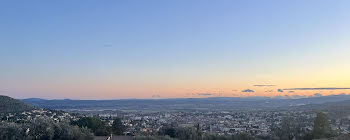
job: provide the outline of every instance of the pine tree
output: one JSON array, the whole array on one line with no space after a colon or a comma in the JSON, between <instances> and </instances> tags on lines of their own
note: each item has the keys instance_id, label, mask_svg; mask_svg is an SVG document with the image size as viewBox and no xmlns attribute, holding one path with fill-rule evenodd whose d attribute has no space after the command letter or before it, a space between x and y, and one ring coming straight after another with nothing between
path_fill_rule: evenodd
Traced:
<instances>
[{"instance_id":1,"label":"pine tree","mask_svg":"<svg viewBox=\"0 0 350 140\"><path fill-rule=\"evenodd\" d=\"M331 137L333 134L332 130L330 126L330 123L326 115L322 112L318 112L316 117L314 121L313 137L314 139L327 138Z\"/></svg>"}]
</instances>

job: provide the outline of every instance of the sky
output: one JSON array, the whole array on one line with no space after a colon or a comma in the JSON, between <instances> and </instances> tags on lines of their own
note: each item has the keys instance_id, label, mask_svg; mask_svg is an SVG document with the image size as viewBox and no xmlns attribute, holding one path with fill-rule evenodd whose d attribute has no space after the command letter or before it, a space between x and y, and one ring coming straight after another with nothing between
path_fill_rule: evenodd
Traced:
<instances>
[{"instance_id":1,"label":"sky","mask_svg":"<svg viewBox=\"0 0 350 140\"><path fill-rule=\"evenodd\" d=\"M0 4L0 94L17 98L80 99L114 99L137 98L190 98L213 97L279 96L312 96L350 93L350 10L350 1L345 0L215 0L73 0L48 1L44 0L2 0Z\"/></svg>"}]
</instances>

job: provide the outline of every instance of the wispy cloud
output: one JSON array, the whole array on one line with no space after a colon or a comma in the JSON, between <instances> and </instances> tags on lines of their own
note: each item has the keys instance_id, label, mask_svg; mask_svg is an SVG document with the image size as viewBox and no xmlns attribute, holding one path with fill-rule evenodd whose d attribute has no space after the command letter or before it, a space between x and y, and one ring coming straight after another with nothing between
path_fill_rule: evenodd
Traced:
<instances>
[{"instance_id":1,"label":"wispy cloud","mask_svg":"<svg viewBox=\"0 0 350 140\"><path fill-rule=\"evenodd\" d=\"M267 90L264 92L273 92L273 90Z\"/></svg>"},{"instance_id":2,"label":"wispy cloud","mask_svg":"<svg viewBox=\"0 0 350 140\"><path fill-rule=\"evenodd\" d=\"M292 88L282 89L285 90L341 90L350 89L350 88L339 88L332 87L328 88Z\"/></svg>"},{"instance_id":3,"label":"wispy cloud","mask_svg":"<svg viewBox=\"0 0 350 140\"><path fill-rule=\"evenodd\" d=\"M215 93L197 93L197 95L202 96L209 96L217 94Z\"/></svg>"},{"instance_id":4,"label":"wispy cloud","mask_svg":"<svg viewBox=\"0 0 350 140\"><path fill-rule=\"evenodd\" d=\"M294 93L296 91L287 91L290 93Z\"/></svg>"},{"instance_id":5,"label":"wispy cloud","mask_svg":"<svg viewBox=\"0 0 350 140\"><path fill-rule=\"evenodd\" d=\"M254 90L248 89L244 89L246 90L242 90L241 92L256 92Z\"/></svg>"},{"instance_id":6,"label":"wispy cloud","mask_svg":"<svg viewBox=\"0 0 350 140\"><path fill-rule=\"evenodd\" d=\"M281 89L277 89L278 92L283 92L283 90Z\"/></svg>"},{"instance_id":7,"label":"wispy cloud","mask_svg":"<svg viewBox=\"0 0 350 140\"><path fill-rule=\"evenodd\" d=\"M260 87L266 87L277 86L275 85L268 85L261 84L257 85L253 85L253 86Z\"/></svg>"}]
</instances>

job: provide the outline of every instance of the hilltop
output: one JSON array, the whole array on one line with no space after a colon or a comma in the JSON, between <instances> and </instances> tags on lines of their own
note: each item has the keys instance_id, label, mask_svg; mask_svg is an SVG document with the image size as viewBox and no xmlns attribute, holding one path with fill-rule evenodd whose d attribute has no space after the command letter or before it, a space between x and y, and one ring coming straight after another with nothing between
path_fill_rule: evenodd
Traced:
<instances>
[{"instance_id":1,"label":"hilltop","mask_svg":"<svg viewBox=\"0 0 350 140\"><path fill-rule=\"evenodd\" d=\"M16 113L25 111L29 111L33 109L34 109L34 107L23 102L19 100L6 96L0 95L0 114L7 113Z\"/></svg>"}]
</instances>

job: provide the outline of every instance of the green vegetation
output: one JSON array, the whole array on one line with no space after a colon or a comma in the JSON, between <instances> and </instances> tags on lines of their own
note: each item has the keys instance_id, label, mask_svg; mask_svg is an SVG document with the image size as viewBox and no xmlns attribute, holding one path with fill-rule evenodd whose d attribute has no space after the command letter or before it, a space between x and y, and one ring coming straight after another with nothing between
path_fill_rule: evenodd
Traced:
<instances>
[{"instance_id":1,"label":"green vegetation","mask_svg":"<svg viewBox=\"0 0 350 140\"><path fill-rule=\"evenodd\" d=\"M27 111L31 111L35 109L34 107L26 104L19 100L14 99L6 96L0 96L0 115L3 115L0 124L0 140L41 140L45 139L49 140L72 140L70 139L79 140L89 140L93 139L93 135L87 127L82 128L75 126L69 125L69 122L56 122L46 117L41 117L33 119L23 120L17 120L20 118L27 117L20 113ZM8 117L9 114L12 114L12 116ZM61 113L58 110L57 114ZM31 114L35 116L35 113Z\"/></svg>"},{"instance_id":2,"label":"green vegetation","mask_svg":"<svg viewBox=\"0 0 350 140\"><path fill-rule=\"evenodd\" d=\"M34 120L27 123L21 123L1 122L0 125L0 139L3 140L18 140L22 139L29 140L40 140L44 139L51 140L72 140L70 139L79 140L91 140L93 139L93 135L88 128L80 128L76 126L69 125L68 123L64 122L56 123L50 120L46 119L36 119L38 120Z\"/></svg>"},{"instance_id":3,"label":"green vegetation","mask_svg":"<svg viewBox=\"0 0 350 140\"><path fill-rule=\"evenodd\" d=\"M257 140L257 139L248 134L242 133L238 134L224 136L212 135L208 134L210 135L205 135L202 140Z\"/></svg>"},{"instance_id":4,"label":"green vegetation","mask_svg":"<svg viewBox=\"0 0 350 140\"><path fill-rule=\"evenodd\" d=\"M291 140L297 137L298 133L298 131L300 128L299 124L296 122L294 118L290 117L285 117L284 119L283 117L280 127L275 130L275 133L277 137L281 140Z\"/></svg>"},{"instance_id":5,"label":"green vegetation","mask_svg":"<svg viewBox=\"0 0 350 140\"><path fill-rule=\"evenodd\" d=\"M4 96L0 95L0 114L13 113L18 113L26 111L29 111L34 109L35 108L31 106L24 103L23 102L16 99L10 98L12 97Z\"/></svg>"},{"instance_id":6,"label":"green vegetation","mask_svg":"<svg viewBox=\"0 0 350 140\"><path fill-rule=\"evenodd\" d=\"M112 127L107 125L106 123L98 118L94 117L84 117L76 121L72 121L71 123L72 125L76 125L80 127L85 127L91 129L93 133L97 136L107 136L113 133L113 134L118 135L123 135L124 131L125 131L126 127L122 124L121 119L117 118L115 119L113 125L112 123Z\"/></svg>"},{"instance_id":7,"label":"green vegetation","mask_svg":"<svg viewBox=\"0 0 350 140\"><path fill-rule=\"evenodd\" d=\"M322 112L318 112L314 122L313 136L314 139L326 138L330 138L330 137L334 136L334 132L332 130L330 126L330 122L328 120L327 115Z\"/></svg>"},{"instance_id":8,"label":"green vegetation","mask_svg":"<svg viewBox=\"0 0 350 140\"><path fill-rule=\"evenodd\" d=\"M137 136L133 139L136 140L176 140L174 138L170 138L169 136Z\"/></svg>"},{"instance_id":9,"label":"green vegetation","mask_svg":"<svg viewBox=\"0 0 350 140\"><path fill-rule=\"evenodd\" d=\"M118 135L123 135L124 132L126 128L122 123L120 118L115 118L117 119L114 119L112 127L113 134Z\"/></svg>"},{"instance_id":10,"label":"green vegetation","mask_svg":"<svg viewBox=\"0 0 350 140\"><path fill-rule=\"evenodd\" d=\"M257 139L248 134L242 133L231 135L222 135L224 136L213 134L203 134L203 133L199 124L195 126L197 127L175 127L167 126L161 129L159 135L160 136L146 137L136 137L136 140L143 140L147 139L154 140L253 140Z\"/></svg>"},{"instance_id":11,"label":"green vegetation","mask_svg":"<svg viewBox=\"0 0 350 140\"><path fill-rule=\"evenodd\" d=\"M76 125L80 127L86 127L92 130L93 133L97 136L107 136L111 134L111 128L106 125L105 122L104 122L99 119L95 117L85 117L75 121L71 122L71 124Z\"/></svg>"},{"instance_id":12,"label":"green vegetation","mask_svg":"<svg viewBox=\"0 0 350 140\"><path fill-rule=\"evenodd\" d=\"M138 136L133 139L138 140L257 140L257 139L247 134L242 133L242 134L227 135L223 136L211 134L207 134L200 137L190 137L184 138L185 137L180 137L170 138L172 137L165 135L167 136Z\"/></svg>"},{"instance_id":13,"label":"green vegetation","mask_svg":"<svg viewBox=\"0 0 350 140\"><path fill-rule=\"evenodd\" d=\"M312 132L308 131L302 129L304 125L299 122L306 122L304 121L299 121L292 117L287 117L283 118L280 126L276 128L273 128L272 130L276 138L274 139L283 140L295 140L293 139L300 140L298 139L305 140L309 140L326 138L330 138L336 136L334 131L331 129L330 124L326 115L322 112L318 112L316 117L314 120L314 127Z\"/></svg>"},{"instance_id":14,"label":"green vegetation","mask_svg":"<svg viewBox=\"0 0 350 140\"><path fill-rule=\"evenodd\" d=\"M302 129L303 125L298 118L298 121L296 118L290 117L284 117L281 122L280 126L272 129L273 132L277 138L277 139L282 140L304 139L305 135L309 133L307 131ZM304 122L305 122L305 120L301 121Z\"/></svg>"}]
</instances>

